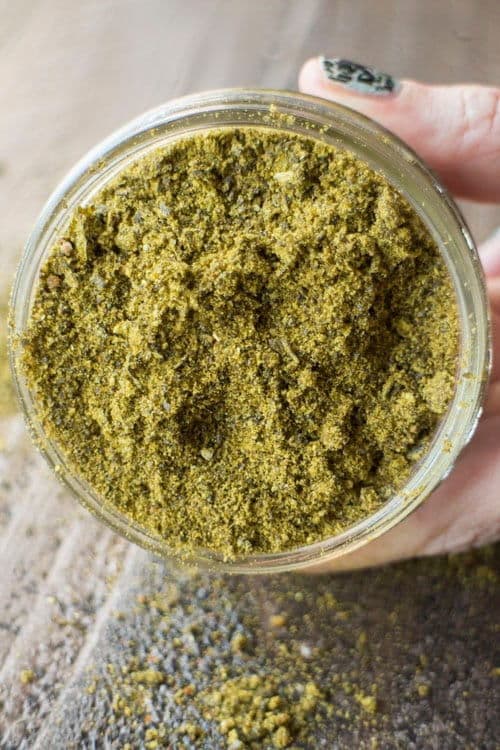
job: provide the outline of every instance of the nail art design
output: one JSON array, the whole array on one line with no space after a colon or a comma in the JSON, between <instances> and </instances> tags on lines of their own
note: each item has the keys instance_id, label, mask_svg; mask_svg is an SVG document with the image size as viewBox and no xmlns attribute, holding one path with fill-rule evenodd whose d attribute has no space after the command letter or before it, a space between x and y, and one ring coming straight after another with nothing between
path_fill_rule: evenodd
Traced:
<instances>
[{"instance_id":1,"label":"nail art design","mask_svg":"<svg viewBox=\"0 0 500 750\"><path fill-rule=\"evenodd\" d=\"M379 71L374 68L351 61L339 58L328 58L322 57L320 60L321 67L326 77L333 82L341 84L359 93L374 95L385 95L394 93L398 88L398 82L390 75Z\"/></svg>"}]
</instances>

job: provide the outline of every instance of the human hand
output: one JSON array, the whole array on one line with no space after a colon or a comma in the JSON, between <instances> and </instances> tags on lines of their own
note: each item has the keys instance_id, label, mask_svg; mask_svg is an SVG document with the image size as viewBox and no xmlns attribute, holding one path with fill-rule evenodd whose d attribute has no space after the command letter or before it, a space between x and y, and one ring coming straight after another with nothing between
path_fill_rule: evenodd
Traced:
<instances>
[{"instance_id":1,"label":"human hand","mask_svg":"<svg viewBox=\"0 0 500 750\"><path fill-rule=\"evenodd\" d=\"M302 92L332 100L357 110L378 121L405 141L437 172L448 188L458 196L476 200L500 203L500 89L475 85L431 86L408 80L397 82L389 76L345 60L317 58L305 62L299 77L299 87ZM472 440L462 453L452 473L416 511L393 529L360 549L327 565L328 569L342 570L380 564L408 557L454 552L500 539L500 230L479 249L487 279L493 326L493 369L482 418Z\"/></svg>"}]
</instances>

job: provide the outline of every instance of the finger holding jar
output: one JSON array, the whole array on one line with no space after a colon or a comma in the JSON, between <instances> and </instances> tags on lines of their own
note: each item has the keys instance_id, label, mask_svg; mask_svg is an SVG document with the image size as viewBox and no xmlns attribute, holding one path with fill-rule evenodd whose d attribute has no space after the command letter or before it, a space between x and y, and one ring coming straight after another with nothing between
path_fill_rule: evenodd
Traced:
<instances>
[{"instance_id":1,"label":"finger holding jar","mask_svg":"<svg viewBox=\"0 0 500 750\"><path fill-rule=\"evenodd\" d=\"M323 97L352 108L376 120L403 139L422 156L456 195L474 200L500 202L500 89L476 85L432 86L410 80L397 81L391 76L368 66L342 59L321 57L308 60L300 71L299 88L305 93ZM460 457L452 473L428 499L413 514L382 536L361 548L318 569L341 570L377 565L409 557L455 552L497 540L500 533L500 233L498 230L479 250L487 280L493 335L493 366L483 414L476 433Z\"/></svg>"}]
</instances>

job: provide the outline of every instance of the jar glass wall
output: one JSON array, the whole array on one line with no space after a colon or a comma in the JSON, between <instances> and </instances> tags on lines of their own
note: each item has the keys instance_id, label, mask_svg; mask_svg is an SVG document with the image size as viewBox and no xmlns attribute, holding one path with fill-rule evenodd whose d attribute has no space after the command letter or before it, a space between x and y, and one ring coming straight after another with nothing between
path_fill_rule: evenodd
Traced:
<instances>
[{"instance_id":1,"label":"jar glass wall","mask_svg":"<svg viewBox=\"0 0 500 750\"><path fill-rule=\"evenodd\" d=\"M77 206L88 203L115 175L145 153L196 132L213 128L257 126L314 137L351 152L385 177L408 201L419 215L434 238L446 263L455 289L459 313L461 337L455 394L427 453L416 465L406 484L376 512L335 536L301 548L276 554L250 556L227 562L213 552L201 550L187 561L233 572L273 572L302 568L327 561L350 552L391 528L419 505L451 470L461 450L471 437L480 417L490 362L491 348L486 294L480 263L468 230L456 206L437 180L412 151L385 129L357 113L339 105L290 92L233 89L209 92L174 100L142 115L112 135L85 156L58 187L44 208L28 241L17 273L12 296L11 362L17 389L28 424L36 443L57 475L76 495L82 504L108 525L130 540L163 556L179 556L160 539L153 536L95 495L90 487L70 470L56 444L47 438L37 418L35 397L28 388L19 366L20 338L28 323L40 270L57 237L63 233L70 217Z\"/></svg>"}]
</instances>

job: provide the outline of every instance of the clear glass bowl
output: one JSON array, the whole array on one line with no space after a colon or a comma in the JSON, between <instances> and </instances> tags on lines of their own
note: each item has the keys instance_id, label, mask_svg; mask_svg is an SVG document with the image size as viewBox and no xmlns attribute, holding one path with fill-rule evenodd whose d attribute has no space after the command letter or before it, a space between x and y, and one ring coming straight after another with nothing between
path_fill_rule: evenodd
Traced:
<instances>
[{"instance_id":1,"label":"clear glass bowl","mask_svg":"<svg viewBox=\"0 0 500 750\"><path fill-rule=\"evenodd\" d=\"M55 240L64 230L69 217L77 206L88 202L118 172L146 152L200 130L237 126L255 125L307 135L351 151L379 172L402 193L421 217L436 241L448 267L456 292L461 324L461 339L455 396L435 435L429 451L416 466L405 486L376 512L337 535L297 549L276 554L248 556L225 562L220 555L204 549L185 558L188 562L237 573L275 572L296 569L327 562L352 551L377 537L401 521L423 501L450 472L460 452L472 436L481 413L491 356L491 347L487 300L481 266L467 226L453 201L434 176L409 148L382 127L350 109L316 98L283 91L231 89L207 92L174 100L144 114L123 127L93 149L76 165L53 193L40 215L26 245L16 276L11 301L11 363L19 397L30 430L37 445L56 474L74 493L82 504L110 527L132 541L162 556L180 556L162 540L152 535L100 499L83 480L71 472L56 444L47 438L37 418L35 400L19 369L20 337L28 322L40 269Z\"/></svg>"}]
</instances>

